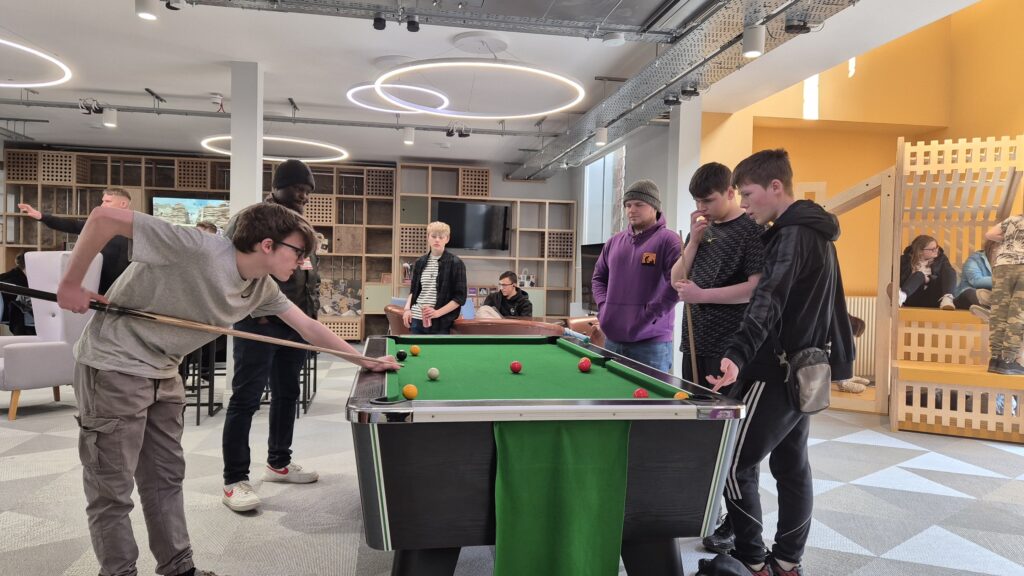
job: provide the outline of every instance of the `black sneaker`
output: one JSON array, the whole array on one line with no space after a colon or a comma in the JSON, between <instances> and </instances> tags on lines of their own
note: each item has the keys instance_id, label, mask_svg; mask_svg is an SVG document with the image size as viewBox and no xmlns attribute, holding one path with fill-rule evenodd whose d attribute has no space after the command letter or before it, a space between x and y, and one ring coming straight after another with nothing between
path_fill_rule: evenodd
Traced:
<instances>
[{"instance_id":1,"label":"black sneaker","mask_svg":"<svg viewBox=\"0 0 1024 576\"><path fill-rule=\"evenodd\" d=\"M723 515L720 519L720 524L713 534L702 539L702 544L705 549L720 554L728 554L735 549L735 536L727 515Z\"/></svg>"},{"instance_id":2,"label":"black sneaker","mask_svg":"<svg viewBox=\"0 0 1024 576\"><path fill-rule=\"evenodd\" d=\"M1024 366L1015 361L1010 362L994 358L989 361L988 371L994 373L1005 375L1024 375Z\"/></svg>"}]
</instances>

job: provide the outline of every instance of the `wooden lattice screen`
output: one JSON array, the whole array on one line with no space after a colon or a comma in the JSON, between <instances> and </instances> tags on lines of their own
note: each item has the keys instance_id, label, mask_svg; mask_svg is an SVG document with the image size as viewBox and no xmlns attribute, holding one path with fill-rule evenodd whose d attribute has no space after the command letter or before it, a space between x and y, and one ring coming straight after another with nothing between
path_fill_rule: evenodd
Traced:
<instances>
[{"instance_id":1,"label":"wooden lattice screen","mask_svg":"<svg viewBox=\"0 0 1024 576\"><path fill-rule=\"evenodd\" d=\"M970 253L982 248L985 230L1009 215L1021 175L1018 165L1022 136L937 142L901 143L902 174L898 185L903 187L903 201L900 246L905 247L918 235L925 234L936 238L952 264L958 269Z\"/></svg>"}]
</instances>

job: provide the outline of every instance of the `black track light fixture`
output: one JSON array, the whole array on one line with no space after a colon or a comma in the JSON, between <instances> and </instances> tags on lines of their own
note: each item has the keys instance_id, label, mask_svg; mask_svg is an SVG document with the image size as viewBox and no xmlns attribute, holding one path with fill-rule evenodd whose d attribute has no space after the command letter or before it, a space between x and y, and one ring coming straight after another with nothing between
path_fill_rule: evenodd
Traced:
<instances>
[{"instance_id":1,"label":"black track light fixture","mask_svg":"<svg viewBox=\"0 0 1024 576\"><path fill-rule=\"evenodd\" d=\"M419 32L420 28L419 20L417 15L409 15L406 21L406 27L409 32Z\"/></svg>"},{"instance_id":2,"label":"black track light fixture","mask_svg":"<svg viewBox=\"0 0 1024 576\"><path fill-rule=\"evenodd\" d=\"M374 14L373 23L373 28L377 30L385 30L387 22L383 14L383 13L378 12Z\"/></svg>"}]
</instances>

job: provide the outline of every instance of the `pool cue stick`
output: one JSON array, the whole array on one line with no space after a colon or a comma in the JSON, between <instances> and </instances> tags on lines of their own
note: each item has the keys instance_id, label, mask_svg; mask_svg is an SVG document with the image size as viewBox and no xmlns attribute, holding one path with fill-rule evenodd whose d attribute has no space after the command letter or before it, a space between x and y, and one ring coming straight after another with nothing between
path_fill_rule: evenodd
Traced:
<instances>
[{"instance_id":1,"label":"pool cue stick","mask_svg":"<svg viewBox=\"0 0 1024 576\"><path fill-rule=\"evenodd\" d=\"M270 337L237 330L154 313L145 312L112 304L105 304L95 301L90 301L89 308L100 312L130 316L172 326L221 335L228 335L275 345L331 354L350 361L368 361L379 364L387 363L378 359L365 356L288 340ZM56 294L11 284L0 282L0 292L55 302L57 301Z\"/></svg>"},{"instance_id":2,"label":"pool cue stick","mask_svg":"<svg viewBox=\"0 0 1024 576\"><path fill-rule=\"evenodd\" d=\"M698 382L699 376L697 369L697 362L695 350L695 342L692 318L692 309L689 302L684 302L684 311L686 316L692 374L694 379L694 383L703 386L705 383ZM688 271L683 267L681 280L688 280ZM683 242L683 235L681 230L677 231L682 245ZM680 257L684 258L682 251ZM683 248L685 251L685 244Z\"/></svg>"}]
</instances>

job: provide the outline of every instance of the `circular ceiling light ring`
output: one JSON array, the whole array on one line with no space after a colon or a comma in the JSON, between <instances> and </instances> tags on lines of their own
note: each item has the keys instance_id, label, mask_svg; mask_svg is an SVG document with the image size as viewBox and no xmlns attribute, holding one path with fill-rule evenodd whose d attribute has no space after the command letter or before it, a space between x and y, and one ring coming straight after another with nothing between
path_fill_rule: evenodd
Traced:
<instances>
[{"instance_id":1,"label":"circular ceiling light ring","mask_svg":"<svg viewBox=\"0 0 1024 576\"><path fill-rule=\"evenodd\" d=\"M395 105L405 109L443 117L476 120L492 120L521 119L549 115L568 109L582 101L586 94L583 85L572 78L531 65L506 60L453 58L415 61L392 69L378 77L373 86L379 97ZM387 93L384 88L392 78L408 73L449 68L473 68L475 67L525 72L562 83L576 91L575 98L555 108L524 114L510 114L476 113L468 111L448 110L428 107L404 100Z\"/></svg>"},{"instance_id":2,"label":"circular ceiling light ring","mask_svg":"<svg viewBox=\"0 0 1024 576\"><path fill-rule=\"evenodd\" d=\"M59 60L54 57L32 48L1 38L0 39L0 45L7 46L27 53L45 60L57 66L63 73L63 77L57 80L41 82L7 83L0 83L0 88L28 88L47 87L62 84L68 81L72 78L72 73L69 67Z\"/></svg>"},{"instance_id":3,"label":"circular ceiling light ring","mask_svg":"<svg viewBox=\"0 0 1024 576\"><path fill-rule=\"evenodd\" d=\"M359 101L355 98L355 95L366 90L374 90L375 86L374 82L366 82L354 86L347 91L346 96L349 101L358 106L375 111L389 113L412 114L418 114L422 112L410 110L405 108L394 108L390 109L373 106ZM438 99L442 104L435 109L445 109L451 103L446 95L439 91L424 87L412 85L400 84L383 84L382 88L390 89L409 90L423 93Z\"/></svg>"},{"instance_id":4,"label":"circular ceiling light ring","mask_svg":"<svg viewBox=\"0 0 1024 576\"><path fill-rule=\"evenodd\" d=\"M334 152L336 156L301 158L296 158L305 163L325 163L343 161L351 155L345 150L333 144L302 138L265 135L262 140L274 142L284 142L317 147ZM231 135L215 135L203 139L200 146L214 153L230 156L232 151L213 145L217 142L232 140ZM264 156L262 161L283 162L289 159L282 157Z\"/></svg>"}]
</instances>

